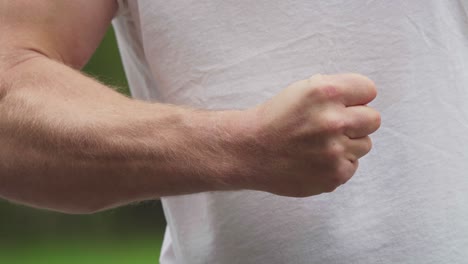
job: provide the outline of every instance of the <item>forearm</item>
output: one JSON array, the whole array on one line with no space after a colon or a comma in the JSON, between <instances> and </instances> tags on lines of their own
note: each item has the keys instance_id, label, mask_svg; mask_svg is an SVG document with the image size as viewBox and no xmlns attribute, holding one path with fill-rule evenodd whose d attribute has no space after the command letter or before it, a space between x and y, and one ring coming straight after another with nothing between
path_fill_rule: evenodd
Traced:
<instances>
[{"instance_id":1,"label":"forearm","mask_svg":"<svg viewBox=\"0 0 468 264\"><path fill-rule=\"evenodd\" d=\"M235 155L238 137L226 121L234 112L207 112L167 105L146 103L130 99L67 67L45 57L39 56L20 63L0 72L0 95L0 143L0 196L10 200L34 206L74 213L94 211L127 203L163 196L231 188L229 174L235 174L238 167Z\"/></svg>"}]
</instances>

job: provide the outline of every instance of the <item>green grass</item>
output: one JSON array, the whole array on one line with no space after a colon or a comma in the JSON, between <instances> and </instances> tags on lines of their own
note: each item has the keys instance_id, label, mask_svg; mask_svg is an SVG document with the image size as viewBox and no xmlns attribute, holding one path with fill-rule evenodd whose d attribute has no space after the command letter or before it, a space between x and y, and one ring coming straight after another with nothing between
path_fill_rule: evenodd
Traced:
<instances>
[{"instance_id":1,"label":"green grass","mask_svg":"<svg viewBox=\"0 0 468 264\"><path fill-rule=\"evenodd\" d=\"M158 263L165 225L161 206L159 201L150 201L118 208L90 215L69 215L31 208L0 201L0 212L2 212L0 219L0 264L53 264L57 263L72 264L121 264L125 263L134 264L143 264Z\"/></svg>"},{"instance_id":2,"label":"green grass","mask_svg":"<svg viewBox=\"0 0 468 264\"><path fill-rule=\"evenodd\" d=\"M82 70L86 73L106 84L115 87L118 91L128 95L129 94L128 85L124 71L115 37L114 31L111 26L108 30L101 43L87 64Z\"/></svg>"},{"instance_id":3,"label":"green grass","mask_svg":"<svg viewBox=\"0 0 468 264\"><path fill-rule=\"evenodd\" d=\"M18 247L2 246L0 250L0 263L17 264L108 264L140 264L158 263L159 253L161 245L161 239L157 237L153 238L139 238L130 238L123 240L96 240L81 238L76 240L72 239L66 240L47 240L42 243L34 243Z\"/></svg>"}]
</instances>

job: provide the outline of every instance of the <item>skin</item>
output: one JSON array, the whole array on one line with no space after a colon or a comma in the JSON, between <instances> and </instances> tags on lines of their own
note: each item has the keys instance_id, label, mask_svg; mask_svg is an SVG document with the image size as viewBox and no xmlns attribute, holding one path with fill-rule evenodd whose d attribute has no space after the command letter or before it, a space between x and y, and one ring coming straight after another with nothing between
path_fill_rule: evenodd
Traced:
<instances>
[{"instance_id":1,"label":"skin","mask_svg":"<svg viewBox=\"0 0 468 264\"><path fill-rule=\"evenodd\" d=\"M377 111L367 106L376 96L375 83L360 74L318 75L293 83L265 103L240 111L208 111L180 106L144 102L125 97L95 80L80 73L79 69L87 62L102 38L117 8L114 0L35 1L17 0L0 0L0 152L0 197L17 203L69 213L90 213L133 202L173 195L210 191L252 189L286 196L305 197L332 191L350 179L358 167L358 159L370 152L372 143L368 135L377 130L380 125L380 116Z\"/></svg>"}]
</instances>

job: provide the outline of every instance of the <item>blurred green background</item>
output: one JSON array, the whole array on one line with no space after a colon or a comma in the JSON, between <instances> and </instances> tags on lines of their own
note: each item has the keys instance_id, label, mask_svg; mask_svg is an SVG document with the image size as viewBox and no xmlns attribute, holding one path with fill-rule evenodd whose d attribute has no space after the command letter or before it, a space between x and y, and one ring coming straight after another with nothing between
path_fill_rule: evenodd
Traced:
<instances>
[{"instance_id":1,"label":"blurred green background","mask_svg":"<svg viewBox=\"0 0 468 264\"><path fill-rule=\"evenodd\" d=\"M162 241L165 222L160 202L155 200L131 205L91 215L69 215L26 207L0 200L0 264L85 264L158 263L159 253ZM115 87L121 92L128 94L128 85L123 71L113 30L110 28L97 51L84 69L86 73L106 83Z\"/></svg>"}]
</instances>

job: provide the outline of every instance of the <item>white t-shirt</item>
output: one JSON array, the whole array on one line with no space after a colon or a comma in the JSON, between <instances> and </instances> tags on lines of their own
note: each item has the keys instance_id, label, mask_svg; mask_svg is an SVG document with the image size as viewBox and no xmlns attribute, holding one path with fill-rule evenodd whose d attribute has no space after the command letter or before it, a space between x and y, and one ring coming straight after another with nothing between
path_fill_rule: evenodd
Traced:
<instances>
[{"instance_id":1,"label":"white t-shirt","mask_svg":"<svg viewBox=\"0 0 468 264\"><path fill-rule=\"evenodd\" d=\"M355 0L265 0L247 1L183 0L169 1L139 0L120 3L122 12L114 21L123 60L133 95L140 99L212 109L247 108L267 100L291 83L318 73L356 72L368 76L377 83L379 96L371 105L382 113L382 128L373 135L374 147L371 153L362 159L359 170L351 180L334 192L302 199L282 197L255 191L213 192L161 198L168 224L161 256L162 264L185 263L197 264L214 263L288 263L299 264L314 263L361 264L414 263L455 264L468 263L468 4L466 0Z\"/></svg>"}]
</instances>

